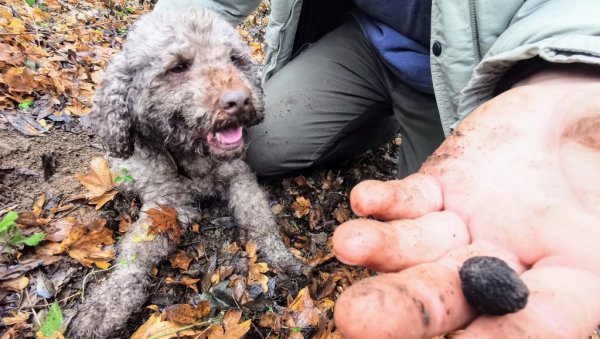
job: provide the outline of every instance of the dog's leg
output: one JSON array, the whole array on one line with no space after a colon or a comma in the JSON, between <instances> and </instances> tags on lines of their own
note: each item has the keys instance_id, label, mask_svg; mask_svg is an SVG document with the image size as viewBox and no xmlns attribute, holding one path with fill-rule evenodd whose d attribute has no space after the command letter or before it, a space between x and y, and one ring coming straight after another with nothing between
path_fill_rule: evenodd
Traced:
<instances>
[{"instance_id":1,"label":"dog's leg","mask_svg":"<svg viewBox=\"0 0 600 339\"><path fill-rule=\"evenodd\" d=\"M118 250L119 254L109 276L95 287L80 306L78 315L71 324L71 335L77 338L83 338L98 337L105 338L115 331L123 327L132 312L139 310L147 298L147 289L150 283L149 274L150 270L166 257L175 247L172 241L162 234L152 238L147 235L148 226L152 223L143 212L139 219L132 224L131 228L119 244Z\"/></svg>"},{"instance_id":2,"label":"dog's leg","mask_svg":"<svg viewBox=\"0 0 600 339\"><path fill-rule=\"evenodd\" d=\"M300 262L286 247L279 233L278 226L268 204L267 198L265 193L258 184L255 176L251 171L246 163L240 160L236 160L221 165L217 174L226 179L229 183L227 198L229 202L229 207L232 211L236 222L248 232L249 237L256 242L261 254L273 268L296 274L307 274L308 267Z\"/></svg>"},{"instance_id":3,"label":"dog's leg","mask_svg":"<svg viewBox=\"0 0 600 339\"><path fill-rule=\"evenodd\" d=\"M139 311L146 300L150 283L149 274L152 268L156 266L170 254L176 247L173 241L167 235L161 234L154 236L148 234L148 229L152 223L146 212L153 208L158 208L160 204L170 207L177 207L178 219L183 228L191 223L199 211L186 205L193 199L191 194L186 194L183 188L189 186L188 182L181 182L172 177L169 185L160 185L161 197L155 194L156 190L152 189L152 194L142 194L142 199L144 203L140 217L133 225L118 245L118 255L108 277L94 286L79 307L78 315L72 320L70 335L76 338L109 337L113 332L122 328L132 313ZM154 203L148 202L151 197L153 199Z\"/></svg>"}]
</instances>

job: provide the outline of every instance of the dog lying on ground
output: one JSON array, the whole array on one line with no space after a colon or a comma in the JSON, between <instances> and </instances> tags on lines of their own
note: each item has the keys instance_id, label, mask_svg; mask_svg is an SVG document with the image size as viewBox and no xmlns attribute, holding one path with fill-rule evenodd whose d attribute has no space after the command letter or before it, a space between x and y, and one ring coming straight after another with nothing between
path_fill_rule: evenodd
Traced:
<instances>
[{"instance_id":1,"label":"dog lying on ground","mask_svg":"<svg viewBox=\"0 0 600 339\"><path fill-rule=\"evenodd\" d=\"M97 133L109 150L113 168L126 168L135 181L133 185L143 203L140 217L120 242L116 262L127 262L113 270L107 279L99 283L85 299L71 325L71 335L78 337L105 337L123 327L131 313L140 309L146 299L149 271L174 250L176 245L168 235L160 234L151 241L139 241L140 237L146 235L151 222L144 212L162 205L177 208L179 221L187 226L200 215L194 204L198 197L222 196L227 202L237 224L244 228L250 238L255 240L262 255L274 268L300 274L306 268L287 249L279 235L275 220L269 209L266 197L246 163L241 160L245 147L242 136L243 128L259 123L263 117L263 98L257 67L249 55L247 48L233 27L216 14L206 10L191 9L184 12L151 13L141 17L130 32L122 52L113 59L105 73L103 85L97 91L91 117Z\"/></svg>"}]
</instances>

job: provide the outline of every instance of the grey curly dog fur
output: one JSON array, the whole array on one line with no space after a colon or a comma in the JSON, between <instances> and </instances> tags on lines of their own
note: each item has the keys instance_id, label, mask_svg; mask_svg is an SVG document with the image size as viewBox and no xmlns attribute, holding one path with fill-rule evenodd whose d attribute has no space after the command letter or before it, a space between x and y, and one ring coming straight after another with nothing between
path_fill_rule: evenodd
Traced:
<instances>
[{"instance_id":1,"label":"grey curly dog fur","mask_svg":"<svg viewBox=\"0 0 600 339\"><path fill-rule=\"evenodd\" d=\"M232 26L211 11L190 9L180 12L150 13L140 18L134 25L121 52L112 60L105 73L103 84L97 91L91 118L99 136L110 151L112 168L126 168L135 180L133 185L143 203L141 215L119 244L117 261L126 263L115 268L105 280L95 285L80 307L78 314L71 323L70 334L75 337L109 337L113 332L122 328L131 314L140 309L147 297L149 271L175 249L174 242L165 235L143 241L150 223L145 211L160 205L176 207L181 225L188 225L199 216L199 211L192 206L198 197L222 196L227 202L237 224L246 229L249 237L255 240L262 255L274 268L299 274L306 269L286 248L280 236L265 195L248 166L241 158L245 151L240 129L260 122L263 117L263 98L257 67L249 55L248 49Z\"/></svg>"}]
</instances>

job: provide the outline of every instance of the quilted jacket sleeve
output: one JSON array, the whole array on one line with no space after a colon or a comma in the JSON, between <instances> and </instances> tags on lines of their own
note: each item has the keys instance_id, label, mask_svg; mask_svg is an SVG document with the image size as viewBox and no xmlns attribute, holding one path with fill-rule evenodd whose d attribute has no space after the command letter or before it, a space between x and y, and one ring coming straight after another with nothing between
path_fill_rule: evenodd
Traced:
<instances>
[{"instance_id":1,"label":"quilted jacket sleeve","mask_svg":"<svg viewBox=\"0 0 600 339\"><path fill-rule=\"evenodd\" d=\"M527 0L521 7L513 18L509 26L492 44L476 68L466 88L462 91L458 109L459 117L463 118L482 103L490 99L499 80L510 68L520 61L537 57L552 63L586 63L600 66L600 0Z\"/></svg>"},{"instance_id":2,"label":"quilted jacket sleeve","mask_svg":"<svg viewBox=\"0 0 600 339\"><path fill-rule=\"evenodd\" d=\"M188 7L202 7L210 9L222 15L226 20L235 25L240 23L260 4L261 0L231 0L227 1L205 0L159 0L154 9L156 11L172 10L181 9Z\"/></svg>"}]
</instances>

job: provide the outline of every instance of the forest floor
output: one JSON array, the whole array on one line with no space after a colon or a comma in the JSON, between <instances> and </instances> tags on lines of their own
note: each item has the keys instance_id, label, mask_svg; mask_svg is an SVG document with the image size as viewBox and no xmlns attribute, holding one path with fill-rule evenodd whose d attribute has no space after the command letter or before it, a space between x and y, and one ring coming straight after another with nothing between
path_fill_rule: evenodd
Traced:
<instances>
[{"instance_id":1,"label":"forest floor","mask_svg":"<svg viewBox=\"0 0 600 339\"><path fill-rule=\"evenodd\" d=\"M127 180L127 174L105 172L105 151L90 128L87 114L103 68L125 39L129 25L153 6L135 1L61 0L7 0L0 3L0 219L19 213L15 223L0 223L0 338L61 337L85 293L85 287L106 275L117 263L113 262L115 244L138 213L139 204L134 197L112 190L115 180ZM367 179L389 179L395 176L399 139L336 167L317 168L276 178L261 179L286 243L299 258L316 267L310 276L299 278L275 273L256 256L256 249L252 243L241 243L226 206L220 201L209 202L203 209L202 220L182 239L178 250L170 259L153 269L151 291L146 305L129 319L127 327L115 336L140 338L155 337L261 338L321 338L338 337L332 318L336 298L346 287L374 273L365 269L343 265L335 259L331 246L331 236L338 225L353 217L348 200L349 192L357 182ZM255 58L262 60L262 37L267 21L268 3L264 3L238 29L251 47ZM210 307L199 310L200 300L210 300ZM36 233L44 233L44 240L33 241ZM94 205L99 199L106 203L98 209ZM200 312L189 318L190 308Z\"/></svg>"}]
</instances>

